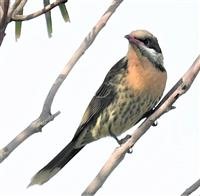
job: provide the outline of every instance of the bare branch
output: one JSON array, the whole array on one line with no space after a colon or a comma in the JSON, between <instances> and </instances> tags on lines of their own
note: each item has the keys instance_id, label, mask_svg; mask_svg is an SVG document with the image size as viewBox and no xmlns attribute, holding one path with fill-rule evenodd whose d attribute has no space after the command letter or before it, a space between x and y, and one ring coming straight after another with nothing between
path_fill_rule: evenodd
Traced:
<instances>
[{"instance_id":1,"label":"bare branch","mask_svg":"<svg viewBox=\"0 0 200 196\"><path fill-rule=\"evenodd\" d=\"M27 2L27 0L22 0L17 4L18 5L14 7L12 15L15 15L19 13L24 7ZM12 17L11 16L11 18L12 18Z\"/></svg>"},{"instance_id":2,"label":"bare branch","mask_svg":"<svg viewBox=\"0 0 200 196\"><path fill-rule=\"evenodd\" d=\"M32 19L37 17L49 11L55 7L63 3L65 3L69 0L56 0L56 1L46 6L40 10L28 15L17 15L17 13L13 13L12 17L10 18L14 21L23 21Z\"/></svg>"},{"instance_id":3,"label":"bare branch","mask_svg":"<svg viewBox=\"0 0 200 196\"><path fill-rule=\"evenodd\" d=\"M126 141L126 143L115 149L115 150L104 165L100 171L97 175L88 186L82 194L82 196L91 196L95 194L98 190L105 182L108 177L116 167L122 161L129 149L133 147L135 144L141 137L152 125L160 116L169 111L173 108L173 103L183 94L189 89L195 78L200 70L200 54L195 61L185 74L182 77L167 94L156 108L154 113L149 116L133 133L130 139Z\"/></svg>"},{"instance_id":4,"label":"bare branch","mask_svg":"<svg viewBox=\"0 0 200 196\"><path fill-rule=\"evenodd\" d=\"M200 179L198 180L192 185L184 191L181 195L182 196L188 196L200 187Z\"/></svg>"},{"instance_id":5,"label":"bare branch","mask_svg":"<svg viewBox=\"0 0 200 196\"><path fill-rule=\"evenodd\" d=\"M52 87L45 101L43 109L43 112L50 112L50 109L55 95L57 91L69 73L76 63L85 52L90 46L93 42L98 34L105 25L111 16L112 15L123 0L113 0L112 4L110 6L97 23L92 29L75 52L74 53L57 78Z\"/></svg>"},{"instance_id":6,"label":"bare branch","mask_svg":"<svg viewBox=\"0 0 200 196\"><path fill-rule=\"evenodd\" d=\"M10 1L11 0L6 0L8 1L0 1L0 47L1 45L5 35L5 30L7 26L8 22L7 14L8 12Z\"/></svg>"},{"instance_id":7,"label":"bare branch","mask_svg":"<svg viewBox=\"0 0 200 196\"><path fill-rule=\"evenodd\" d=\"M0 30L4 24L6 20L8 10L10 2L9 0L5 1L0 1Z\"/></svg>"},{"instance_id":8,"label":"bare branch","mask_svg":"<svg viewBox=\"0 0 200 196\"><path fill-rule=\"evenodd\" d=\"M0 151L0 162L2 162L10 153L14 151L16 147L20 145L23 141L33 134L38 132L42 130L42 127L46 125L49 121L55 119L53 118L59 114L57 113L53 115L51 113L51 109L52 103L57 92L59 88L62 84L69 73L79 59L85 52L90 46L93 42L98 34L105 25L111 16L123 0L113 0L112 4L111 5L103 15L87 36L83 41L79 47L72 56L59 75L52 86L45 100L42 111L39 117L34 121L24 130L16 137L6 146L1 150Z\"/></svg>"},{"instance_id":9,"label":"bare branch","mask_svg":"<svg viewBox=\"0 0 200 196\"><path fill-rule=\"evenodd\" d=\"M8 12L8 16L10 19L13 13L19 5L21 1L22 0L15 0L15 1L9 8Z\"/></svg>"},{"instance_id":10,"label":"bare branch","mask_svg":"<svg viewBox=\"0 0 200 196\"><path fill-rule=\"evenodd\" d=\"M59 111L52 115L50 114L45 116L41 116L37 119L35 120L26 128L19 134L7 145L2 149L0 151L0 163L6 159L12 151L16 148L24 141L30 136L35 133L40 132L41 132L43 127L48 123L53 120L55 120L53 119L61 113Z\"/></svg>"}]
</instances>

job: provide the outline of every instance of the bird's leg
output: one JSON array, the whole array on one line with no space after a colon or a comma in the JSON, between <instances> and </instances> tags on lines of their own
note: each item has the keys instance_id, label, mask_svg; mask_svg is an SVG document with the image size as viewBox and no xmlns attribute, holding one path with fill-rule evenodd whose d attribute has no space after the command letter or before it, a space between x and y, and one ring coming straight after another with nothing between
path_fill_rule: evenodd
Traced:
<instances>
[{"instance_id":1,"label":"bird's leg","mask_svg":"<svg viewBox=\"0 0 200 196\"><path fill-rule=\"evenodd\" d=\"M109 131L110 136L114 138L117 142L120 146L121 145L125 143L131 136L132 135L127 135L123 138L120 140L119 140L115 134L110 130ZM132 149L131 148L126 152L128 153L132 153Z\"/></svg>"},{"instance_id":2,"label":"bird's leg","mask_svg":"<svg viewBox=\"0 0 200 196\"><path fill-rule=\"evenodd\" d=\"M129 139L131 138L131 135L127 134L125 137L120 140L120 143L123 144Z\"/></svg>"},{"instance_id":3,"label":"bird's leg","mask_svg":"<svg viewBox=\"0 0 200 196\"><path fill-rule=\"evenodd\" d=\"M109 129L109 133L111 137L112 137L116 140L119 145L121 145L121 142L120 141L114 133Z\"/></svg>"},{"instance_id":4,"label":"bird's leg","mask_svg":"<svg viewBox=\"0 0 200 196\"><path fill-rule=\"evenodd\" d=\"M155 109L154 107L153 109L152 109L149 111L145 113L145 117L147 118L152 114L154 113Z\"/></svg>"}]
</instances>

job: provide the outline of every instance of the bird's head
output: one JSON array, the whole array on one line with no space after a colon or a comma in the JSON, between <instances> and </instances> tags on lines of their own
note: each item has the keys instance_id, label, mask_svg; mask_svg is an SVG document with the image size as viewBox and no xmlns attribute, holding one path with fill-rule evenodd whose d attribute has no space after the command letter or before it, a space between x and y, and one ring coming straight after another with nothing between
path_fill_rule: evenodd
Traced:
<instances>
[{"instance_id":1,"label":"bird's head","mask_svg":"<svg viewBox=\"0 0 200 196\"><path fill-rule=\"evenodd\" d=\"M162 52L157 39L154 35L149 32L145 30L136 30L125 36L128 40L131 48L135 50L143 56L147 57L153 64L160 67L164 69L163 64L163 57Z\"/></svg>"}]
</instances>

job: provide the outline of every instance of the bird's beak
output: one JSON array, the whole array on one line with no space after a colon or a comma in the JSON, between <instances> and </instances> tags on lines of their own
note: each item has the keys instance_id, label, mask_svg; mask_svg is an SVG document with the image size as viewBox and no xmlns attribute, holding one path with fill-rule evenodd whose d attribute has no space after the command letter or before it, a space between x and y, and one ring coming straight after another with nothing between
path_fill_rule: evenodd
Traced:
<instances>
[{"instance_id":1,"label":"bird's beak","mask_svg":"<svg viewBox=\"0 0 200 196\"><path fill-rule=\"evenodd\" d=\"M139 41L133 36L129 34L124 36L127 40L128 40L130 44L134 44L138 45L138 43Z\"/></svg>"},{"instance_id":2,"label":"bird's beak","mask_svg":"<svg viewBox=\"0 0 200 196\"><path fill-rule=\"evenodd\" d=\"M129 34L124 36L129 42L131 38L131 36Z\"/></svg>"}]
</instances>

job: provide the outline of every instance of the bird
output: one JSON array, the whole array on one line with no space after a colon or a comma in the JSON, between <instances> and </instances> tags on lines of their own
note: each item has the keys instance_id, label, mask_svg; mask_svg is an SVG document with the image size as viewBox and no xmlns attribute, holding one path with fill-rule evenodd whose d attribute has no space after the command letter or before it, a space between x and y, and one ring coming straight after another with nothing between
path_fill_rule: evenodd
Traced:
<instances>
[{"instance_id":1,"label":"bird","mask_svg":"<svg viewBox=\"0 0 200 196\"><path fill-rule=\"evenodd\" d=\"M56 174L82 149L88 144L106 136L110 136L116 139L119 144L122 142L117 137L135 125L142 119L149 116L152 112L162 96L166 85L167 77L167 73L163 63L163 55L157 39L153 34L146 30L136 30L124 36L128 41L128 53L122 58L110 69L98 90L96 92L93 98L92 98L72 139L62 151L56 156L45 166L34 175L31 180L29 186L36 184L41 185L45 183Z\"/></svg>"}]
</instances>

